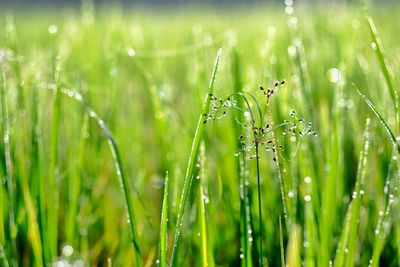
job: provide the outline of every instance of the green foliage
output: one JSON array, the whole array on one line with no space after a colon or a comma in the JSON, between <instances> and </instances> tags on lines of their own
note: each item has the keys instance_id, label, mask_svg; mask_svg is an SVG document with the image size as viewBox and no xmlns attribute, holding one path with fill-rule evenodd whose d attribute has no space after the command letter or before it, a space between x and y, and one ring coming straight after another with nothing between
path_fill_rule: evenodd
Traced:
<instances>
[{"instance_id":1,"label":"green foliage","mask_svg":"<svg viewBox=\"0 0 400 267\"><path fill-rule=\"evenodd\" d=\"M399 163L398 80L400 65L397 15L400 7L375 8L366 20L362 11L353 7L338 7L334 10L295 6L294 13L265 9L237 9L232 20L232 10L175 12L123 11L116 8L95 11L89 7L81 11L67 10L55 16L23 11L4 16L0 28L0 186L0 266L40 266L60 261L91 266L152 266L158 261L160 266L297 266L397 266L400 261Z\"/></svg>"}]
</instances>

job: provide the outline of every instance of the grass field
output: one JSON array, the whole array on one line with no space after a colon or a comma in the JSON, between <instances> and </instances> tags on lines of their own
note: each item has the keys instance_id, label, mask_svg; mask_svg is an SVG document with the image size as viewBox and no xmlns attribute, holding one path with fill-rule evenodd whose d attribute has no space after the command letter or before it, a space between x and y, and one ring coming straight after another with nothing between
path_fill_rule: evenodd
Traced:
<instances>
[{"instance_id":1,"label":"grass field","mask_svg":"<svg viewBox=\"0 0 400 267\"><path fill-rule=\"evenodd\" d=\"M23 10L1 14L0 43L1 140L0 145L0 266L233 266L400 266L399 152L400 112L398 95L400 66L400 6L370 6L367 13L360 7L301 7L268 6L257 9L216 9L167 11L104 9L95 12L89 5L80 10L61 9L50 12Z\"/></svg>"}]
</instances>

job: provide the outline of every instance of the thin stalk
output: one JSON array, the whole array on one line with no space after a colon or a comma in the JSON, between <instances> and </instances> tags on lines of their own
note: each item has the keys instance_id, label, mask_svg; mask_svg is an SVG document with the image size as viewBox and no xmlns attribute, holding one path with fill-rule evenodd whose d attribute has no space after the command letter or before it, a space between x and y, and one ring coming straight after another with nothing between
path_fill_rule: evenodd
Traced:
<instances>
[{"instance_id":1,"label":"thin stalk","mask_svg":"<svg viewBox=\"0 0 400 267\"><path fill-rule=\"evenodd\" d=\"M158 262L160 267L166 267L168 266L167 261L167 248L168 226L168 204L169 182L169 176L167 171L164 184L164 190L162 206L161 220L160 229L160 236L159 253L159 257Z\"/></svg>"},{"instance_id":2,"label":"thin stalk","mask_svg":"<svg viewBox=\"0 0 400 267\"><path fill-rule=\"evenodd\" d=\"M199 117L196 129L194 136L191 150L186 172L184 183L179 205L175 232L173 248L171 258L171 266L177 266L177 259L175 256L175 254L179 244L181 234L181 230L183 222L183 217L188 196L190 192L190 186L192 182L198 153L201 139L203 138L203 134L205 122L205 118L203 114L208 114L212 93L213 95L215 81L221 55L221 49L219 49L216 58L210 81L207 95L204 102L201 114Z\"/></svg>"},{"instance_id":3,"label":"thin stalk","mask_svg":"<svg viewBox=\"0 0 400 267\"><path fill-rule=\"evenodd\" d=\"M205 164L205 145L203 140L200 147L200 154L199 158L200 164L200 168L199 175L200 179L198 189L199 187L198 196L198 212L200 228L201 246L200 250L202 266L205 267L209 266L208 249L209 243L208 245L207 232L207 225L206 210L205 203L206 199L204 193L203 184L205 184L206 177Z\"/></svg>"},{"instance_id":4,"label":"thin stalk","mask_svg":"<svg viewBox=\"0 0 400 267\"><path fill-rule=\"evenodd\" d=\"M246 161L246 153L243 148L241 141L238 137L241 136L243 130L241 125L236 121L243 121L244 100L239 96L236 106L239 112L237 112L232 120L232 124L237 138L236 147L235 146L236 151L242 151L240 155L236 159L236 165L240 194L240 229L241 249L239 257L241 258L241 267L248 267L252 266L251 250L249 242L249 236L248 232L250 227L249 223L249 217L248 212L250 211L248 203L248 186L246 182L246 177L248 173ZM232 66L231 70L233 79L234 89L234 94L243 95L243 87L240 57L237 50L233 50L232 55Z\"/></svg>"},{"instance_id":5,"label":"thin stalk","mask_svg":"<svg viewBox=\"0 0 400 267\"><path fill-rule=\"evenodd\" d=\"M283 232L282 225L281 216L279 216L279 228L280 242L280 246L281 262L281 267L285 267L286 266L285 261L285 255L283 239Z\"/></svg>"},{"instance_id":6,"label":"thin stalk","mask_svg":"<svg viewBox=\"0 0 400 267\"><path fill-rule=\"evenodd\" d=\"M259 145L257 141L256 141L255 145L256 163L257 183L258 203L259 223L259 266L263 266L263 245L262 247L263 241L263 234L262 213L262 209L261 188L260 174L259 159Z\"/></svg>"},{"instance_id":7,"label":"thin stalk","mask_svg":"<svg viewBox=\"0 0 400 267\"><path fill-rule=\"evenodd\" d=\"M31 177L33 186L33 196L36 200L38 213L38 220L37 218L41 245L42 247L42 262L50 262L50 259L47 260L45 251L48 251L48 246L46 232L46 207L45 203L46 199L46 195L44 191L45 183L42 173L41 164L42 160L42 156L39 143L41 134L40 131L39 118L39 114L38 107L39 109L38 92L38 80L32 89L32 115L31 138L31 166L30 173Z\"/></svg>"},{"instance_id":8,"label":"thin stalk","mask_svg":"<svg viewBox=\"0 0 400 267\"><path fill-rule=\"evenodd\" d=\"M60 82L59 78L61 67L59 59L57 57L54 75L54 79L55 87L54 92L53 109L53 113L51 133L51 144L50 161L48 183L48 216L47 220L48 238L47 242L49 246L49 251L46 259L51 261L57 256L58 224L58 197L59 199L58 190L57 180L58 150L59 130L61 107L61 97Z\"/></svg>"}]
</instances>

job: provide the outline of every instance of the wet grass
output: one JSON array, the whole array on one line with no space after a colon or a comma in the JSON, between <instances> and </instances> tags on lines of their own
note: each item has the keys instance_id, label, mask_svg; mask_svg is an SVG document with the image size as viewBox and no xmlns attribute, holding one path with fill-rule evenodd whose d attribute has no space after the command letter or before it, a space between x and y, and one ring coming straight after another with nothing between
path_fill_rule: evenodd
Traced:
<instances>
[{"instance_id":1,"label":"wet grass","mask_svg":"<svg viewBox=\"0 0 400 267\"><path fill-rule=\"evenodd\" d=\"M359 7L320 9L301 6L292 9L278 6L236 11L235 19L225 10L163 11L156 15L149 11L94 10L88 5L80 11L63 10L58 17L21 11L1 16L0 41L0 126L0 266L39 266L56 262L90 266L252 266L396 266L400 265L399 152L399 109L398 90L400 62L398 6L375 7L367 14Z\"/></svg>"}]
</instances>

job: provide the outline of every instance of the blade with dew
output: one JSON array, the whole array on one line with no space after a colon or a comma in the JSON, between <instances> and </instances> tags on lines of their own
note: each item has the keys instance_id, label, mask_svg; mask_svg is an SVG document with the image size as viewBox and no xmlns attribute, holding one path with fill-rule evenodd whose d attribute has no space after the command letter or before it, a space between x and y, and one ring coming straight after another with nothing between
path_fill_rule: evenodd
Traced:
<instances>
[{"instance_id":1,"label":"blade with dew","mask_svg":"<svg viewBox=\"0 0 400 267\"><path fill-rule=\"evenodd\" d=\"M183 217L190 189L190 186L192 181L199 149L201 139L203 138L203 134L205 122L203 114L209 113L208 112L212 94L214 90L214 86L218 69L221 55L221 49L219 49L216 58L210 81L207 95L203 105L202 111L199 117L196 129L193 140L185 177L183 188L181 195L178 211L174 240L173 248L171 258L171 266L177 266L177 257L174 257L179 244L181 234L181 230L183 222Z\"/></svg>"}]
</instances>

